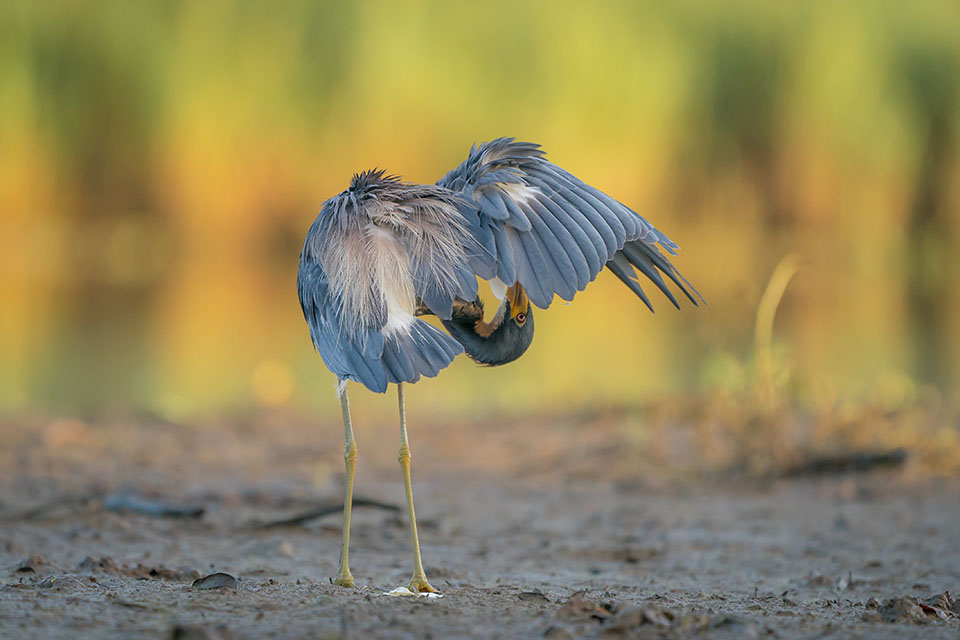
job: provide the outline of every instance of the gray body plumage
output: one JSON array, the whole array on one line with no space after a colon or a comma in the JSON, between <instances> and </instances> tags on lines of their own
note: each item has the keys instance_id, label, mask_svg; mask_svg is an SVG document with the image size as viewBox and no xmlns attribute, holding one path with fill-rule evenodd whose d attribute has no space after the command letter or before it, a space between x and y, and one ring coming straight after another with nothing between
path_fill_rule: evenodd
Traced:
<instances>
[{"instance_id":1,"label":"gray body plumage","mask_svg":"<svg viewBox=\"0 0 960 640\"><path fill-rule=\"evenodd\" d=\"M315 346L330 369L342 379L354 379L375 391L384 392L389 382L415 382L421 375L434 376L463 351L461 346L441 331L415 317L417 301L422 301L435 314L449 319L454 298L475 298L478 284L468 262L477 248L470 240L472 227L478 225L477 212L457 194L437 187L407 184L376 170L354 176L350 188L327 202L308 232L300 258L298 288L301 304Z\"/></svg>"},{"instance_id":2,"label":"gray body plumage","mask_svg":"<svg viewBox=\"0 0 960 640\"><path fill-rule=\"evenodd\" d=\"M677 246L637 213L546 160L538 145L502 138L472 148L467 159L433 186L405 183L377 171L355 175L349 189L327 201L308 232L300 258L298 288L301 305L315 346L328 366L339 378L355 380L380 393L391 382L415 382L421 375L434 376L464 350L477 362L495 365L511 361L523 353L533 339L532 313L524 323L512 323L509 304L505 299L492 324L484 324L477 294L477 277L522 287L532 304L546 309L555 295L569 301L607 267L653 309L638 281L637 270L651 280L675 306L679 304L663 278L664 273L696 306L698 295L659 249L675 255ZM453 338L415 316L426 314L438 316Z\"/></svg>"}]
</instances>

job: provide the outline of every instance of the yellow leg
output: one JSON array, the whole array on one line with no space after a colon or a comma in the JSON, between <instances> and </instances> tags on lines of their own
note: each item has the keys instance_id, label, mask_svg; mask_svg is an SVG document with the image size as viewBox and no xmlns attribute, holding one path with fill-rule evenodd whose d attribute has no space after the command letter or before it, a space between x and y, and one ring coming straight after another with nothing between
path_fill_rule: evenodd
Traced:
<instances>
[{"instance_id":1,"label":"yellow leg","mask_svg":"<svg viewBox=\"0 0 960 640\"><path fill-rule=\"evenodd\" d=\"M344 515L340 557L338 574L334 582L335 584L346 587L354 587L354 579L350 572L348 559L354 476L357 453L357 448L353 434L346 388L347 381L343 380L339 383L337 390L340 399L345 433L345 444L344 455L346 470L346 478L343 515Z\"/></svg>"},{"instance_id":2,"label":"yellow leg","mask_svg":"<svg viewBox=\"0 0 960 640\"><path fill-rule=\"evenodd\" d=\"M410 468L411 455L407 439L405 416L404 387L402 383L398 383L398 395L401 437L401 445L398 456L402 471L409 515L414 559L414 569L409 587L414 593L425 592L437 592L435 588L430 585L425 575L421 559L413 498Z\"/></svg>"}]
</instances>

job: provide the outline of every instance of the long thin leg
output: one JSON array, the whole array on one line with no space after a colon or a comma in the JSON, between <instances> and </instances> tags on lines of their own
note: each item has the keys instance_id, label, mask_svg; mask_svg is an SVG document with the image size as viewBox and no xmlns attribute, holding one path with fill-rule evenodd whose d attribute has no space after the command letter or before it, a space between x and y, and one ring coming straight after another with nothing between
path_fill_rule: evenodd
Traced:
<instances>
[{"instance_id":1,"label":"long thin leg","mask_svg":"<svg viewBox=\"0 0 960 640\"><path fill-rule=\"evenodd\" d=\"M346 469L346 477L343 514L344 514L342 539L338 574L334 583L341 586L348 587L354 587L354 579L350 572L348 559L354 476L357 453L357 447L354 440L347 393L346 388L347 380L343 380L336 386L341 405L345 436L345 442L344 457Z\"/></svg>"},{"instance_id":2,"label":"long thin leg","mask_svg":"<svg viewBox=\"0 0 960 640\"><path fill-rule=\"evenodd\" d=\"M401 444L398 456L402 471L409 514L414 561L414 567L409 589L415 593L422 592L437 592L435 588L430 585L425 575L421 559L413 498L410 468L411 464L411 453L408 444L405 415L404 386L402 382L397 384L401 435Z\"/></svg>"}]
</instances>

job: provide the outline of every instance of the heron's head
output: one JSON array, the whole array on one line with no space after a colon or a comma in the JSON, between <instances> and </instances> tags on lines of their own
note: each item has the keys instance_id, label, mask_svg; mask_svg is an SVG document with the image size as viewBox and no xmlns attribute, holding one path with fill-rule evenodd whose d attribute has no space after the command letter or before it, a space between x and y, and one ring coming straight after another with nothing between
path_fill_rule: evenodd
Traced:
<instances>
[{"instance_id":1,"label":"heron's head","mask_svg":"<svg viewBox=\"0 0 960 640\"><path fill-rule=\"evenodd\" d=\"M488 323L483 321L483 307L479 300L454 307L451 320L442 322L454 338L462 344L467 355L476 362L483 365L494 366L509 363L523 355L532 341L534 332L534 321L531 306L523 289L518 283L509 288L493 319Z\"/></svg>"},{"instance_id":2,"label":"heron's head","mask_svg":"<svg viewBox=\"0 0 960 640\"><path fill-rule=\"evenodd\" d=\"M389 175L382 169L373 169L354 174L347 189L330 199L325 205L324 209L331 215L335 215L342 223L347 216L352 217L366 205L374 202L388 203L396 199L396 194L403 191L408 186L401 182L399 176Z\"/></svg>"},{"instance_id":3,"label":"heron's head","mask_svg":"<svg viewBox=\"0 0 960 640\"><path fill-rule=\"evenodd\" d=\"M388 191L392 188L402 188L406 185L400 182L399 176L386 174L385 170L381 169L372 169L353 175L350 184L345 193L350 193L360 198L371 196L375 196L378 191Z\"/></svg>"}]
</instances>

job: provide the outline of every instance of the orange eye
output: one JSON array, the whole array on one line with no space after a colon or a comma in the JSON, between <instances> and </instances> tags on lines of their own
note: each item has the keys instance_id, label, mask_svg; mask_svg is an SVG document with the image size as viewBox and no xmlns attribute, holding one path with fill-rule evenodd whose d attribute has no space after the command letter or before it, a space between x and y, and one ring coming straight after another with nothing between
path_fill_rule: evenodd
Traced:
<instances>
[{"instance_id":1,"label":"orange eye","mask_svg":"<svg viewBox=\"0 0 960 640\"><path fill-rule=\"evenodd\" d=\"M517 323L521 325L525 322L526 318L526 314L522 312L516 315L516 319Z\"/></svg>"}]
</instances>

